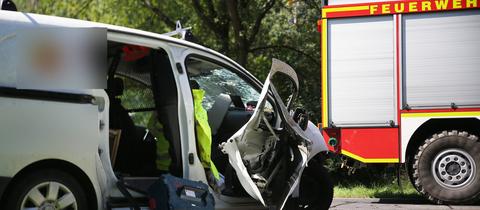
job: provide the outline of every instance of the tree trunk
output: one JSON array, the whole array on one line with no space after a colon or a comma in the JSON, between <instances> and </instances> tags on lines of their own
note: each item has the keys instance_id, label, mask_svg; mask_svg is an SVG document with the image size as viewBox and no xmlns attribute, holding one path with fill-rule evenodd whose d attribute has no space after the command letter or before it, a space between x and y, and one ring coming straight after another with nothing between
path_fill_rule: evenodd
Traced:
<instances>
[{"instance_id":1,"label":"tree trunk","mask_svg":"<svg viewBox=\"0 0 480 210\"><path fill-rule=\"evenodd\" d=\"M244 47L243 49L241 48L237 51L238 53L237 57L237 61L239 64L245 68L246 68L247 63L248 59L248 48L246 48Z\"/></svg>"}]
</instances>

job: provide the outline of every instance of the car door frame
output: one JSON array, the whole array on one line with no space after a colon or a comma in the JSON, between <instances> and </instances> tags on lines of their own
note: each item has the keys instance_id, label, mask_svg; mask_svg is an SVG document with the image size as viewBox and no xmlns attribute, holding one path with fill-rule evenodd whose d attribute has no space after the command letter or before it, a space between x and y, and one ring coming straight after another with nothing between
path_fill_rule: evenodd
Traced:
<instances>
[{"instance_id":1,"label":"car door frame","mask_svg":"<svg viewBox=\"0 0 480 210\"><path fill-rule=\"evenodd\" d=\"M194 131L193 126L189 126L187 122L193 122L193 118L189 118L186 113L193 113L193 105L188 107L189 99L188 94L190 91L186 74L182 72L177 64L181 61L181 52L188 48L188 47L177 45L168 41L145 35L116 30L108 30L107 35L108 36L107 40L120 43L144 46L157 50L158 49L164 50L168 55L176 85L177 85L178 107L178 117L181 154L181 159L183 178L185 178L200 181L207 183L204 173L194 173L200 169L203 170L203 168L198 160L194 160L192 165L189 162L189 154L196 151L195 145L191 145L192 137L194 138ZM114 173L113 169L110 163L110 159L106 155L101 158L101 164L104 169L104 174L98 174L104 181L105 185L101 188L106 189L104 195L112 197L123 197L123 195L118 189L115 184L118 180ZM143 197L145 196L132 191L132 196L137 197ZM108 146L108 139L105 144ZM200 176L195 176L196 174Z\"/></svg>"},{"instance_id":2,"label":"car door frame","mask_svg":"<svg viewBox=\"0 0 480 210\"><path fill-rule=\"evenodd\" d=\"M184 61L182 64L187 76L188 74L186 63L187 59L191 57L210 62L225 68L230 71L239 76L243 80L247 83L253 88L260 94L262 89L262 83L252 75L246 70L234 62L204 51L193 49L189 49L186 53L185 51ZM249 197L242 197L240 200L239 197L234 197L216 194L216 198L228 203L236 203L249 204L256 207L261 206L259 202L253 198ZM280 118L275 105L272 101L273 99L271 95L268 95L267 101L272 105L274 112L274 120L276 124Z\"/></svg>"}]
</instances>

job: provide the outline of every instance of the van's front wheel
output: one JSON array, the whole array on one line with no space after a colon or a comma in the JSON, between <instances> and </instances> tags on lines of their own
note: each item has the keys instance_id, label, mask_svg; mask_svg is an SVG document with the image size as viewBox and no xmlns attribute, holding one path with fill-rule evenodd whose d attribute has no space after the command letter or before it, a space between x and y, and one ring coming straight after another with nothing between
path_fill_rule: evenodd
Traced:
<instances>
[{"instance_id":1,"label":"van's front wheel","mask_svg":"<svg viewBox=\"0 0 480 210\"><path fill-rule=\"evenodd\" d=\"M29 174L19 180L12 189L7 200L7 209L15 210L32 209L61 209L84 210L88 208L86 196L84 191L76 179L69 174L62 171L52 169L48 169Z\"/></svg>"},{"instance_id":2,"label":"van's front wheel","mask_svg":"<svg viewBox=\"0 0 480 210\"><path fill-rule=\"evenodd\" d=\"M325 210L329 209L333 199L333 183L330 176L320 160L312 159L308 164L303 173L300 182L300 187L299 198L290 198L287 202L285 209L290 210L304 209L311 210Z\"/></svg>"}]
</instances>

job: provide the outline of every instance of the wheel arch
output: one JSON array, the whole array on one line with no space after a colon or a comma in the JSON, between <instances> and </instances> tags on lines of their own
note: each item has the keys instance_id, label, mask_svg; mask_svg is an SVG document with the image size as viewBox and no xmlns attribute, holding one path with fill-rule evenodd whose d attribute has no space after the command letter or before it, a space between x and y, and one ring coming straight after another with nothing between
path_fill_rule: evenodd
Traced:
<instances>
[{"instance_id":1,"label":"wheel arch","mask_svg":"<svg viewBox=\"0 0 480 210\"><path fill-rule=\"evenodd\" d=\"M93 184L88 177L84 171L77 166L67 161L58 159L45 159L30 164L19 171L12 179L7 186L0 200L3 205L8 196L7 195L21 178L35 171L45 169L55 169L63 171L71 175L79 182L84 189L87 197L89 209L95 210L98 209L97 202L97 198Z\"/></svg>"},{"instance_id":2,"label":"wheel arch","mask_svg":"<svg viewBox=\"0 0 480 210\"><path fill-rule=\"evenodd\" d=\"M407 146L405 156L406 160L412 157L415 153L418 147L428 138L432 135L436 133L440 132L444 130L453 130L466 131L470 133L475 135L480 136L480 119L474 117L468 118L442 118L430 119L425 122L420 126L418 127L410 138Z\"/></svg>"}]
</instances>

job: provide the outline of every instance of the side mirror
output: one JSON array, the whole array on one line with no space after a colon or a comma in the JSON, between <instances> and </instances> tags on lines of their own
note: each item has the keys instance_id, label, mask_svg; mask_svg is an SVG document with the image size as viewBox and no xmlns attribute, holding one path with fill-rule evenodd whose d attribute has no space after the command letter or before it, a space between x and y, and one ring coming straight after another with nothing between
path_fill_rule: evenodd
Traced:
<instances>
[{"instance_id":1,"label":"side mirror","mask_svg":"<svg viewBox=\"0 0 480 210\"><path fill-rule=\"evenodd\" d=\"M17 11L17 8L15 4L10 0L0 0L1 10Z\"/></svg>"}]
</instances>

